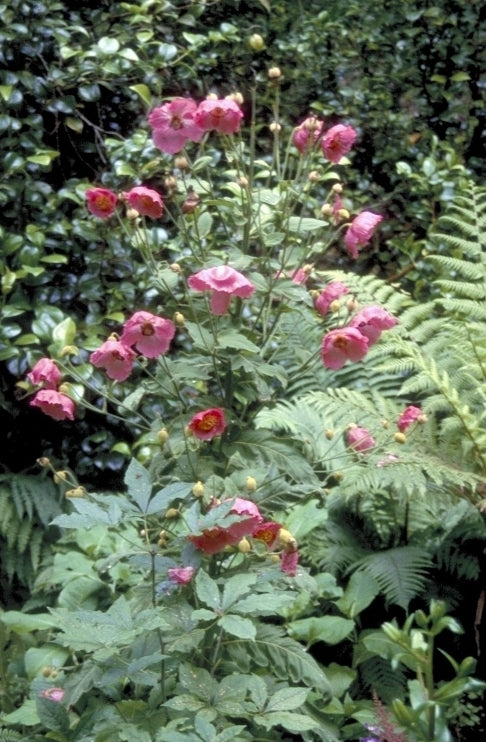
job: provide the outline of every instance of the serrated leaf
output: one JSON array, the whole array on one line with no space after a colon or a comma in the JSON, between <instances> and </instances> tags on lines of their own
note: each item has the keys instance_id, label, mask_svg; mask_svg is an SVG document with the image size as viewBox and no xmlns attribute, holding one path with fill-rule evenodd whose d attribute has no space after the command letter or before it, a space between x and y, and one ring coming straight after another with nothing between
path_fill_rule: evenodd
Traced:
<instances>
[{"instance_id":1,"label":"serrated leaf","mask_svg":"<svg viewBox=\"0 0 486 742\"><path fill-rule=\"evenodd\" d=\"M288 224L289 231L300 233L308 231L316 231L327 226L328 222L319 219L308 217L289 217Z\"/></svg>"},{"instance_id":2,"label":"serrated leaf","mask_svg":"<svg viewBox=\"0 0 486 742\"><path fill-rule=\"evenodd\" d=\"M188 493L192 487L192 483L182 482L176 482L168 485L154 495L150 501L145 512L148 514L165 511L172 502L177 499L183 499Z\"/></svg>"},{"instance_id":3,"label":"serrated leaf","mask_svg":"<svg viewBox=\"0 0 486 742\"><path fill-rule=\"evenodd\" d=\"M221 604L222 610L226 611L242 596L248 593L251 586L255 584L257 575L241 573L233 576L225 582Z\"/></svg>"},{"instance_id":4,"label":"serrated leaf","mask_svg":"<svg viewBox=\"0 0 486 742\"><path fill-rule=\"evenodd\" d=\"M144 514L147 510L152 491L152 484L150 474L136 459L132 459L125 473L124 482L127 487L129 496L137 505Z\"/></svg>"},{"instance_id":5,"label":"serrated leaf","mask_svg":"<svg viewBox=\"0 0 486 742\"><path fill-rule=\"evenodd\" d=\"M278 690L268 701L266 705L266 712L272 711L293 710L301 706L306 700L310 689L299 687L289 687Z\"/></svg>"},{"instance_id":6,"label":"serrated leaf","mask_svg":"<svg viewBox=\"0 0 486 742\"><path fill-rule=\"evenodd\" d=\"M272 615L291 604L295 601L295 594L285 593L276 594L262 593L249 595L249 596L238 601L232 605L232 612L245 614L268 615Z\"/></svg>"},{"instance_id":7,"label":"serrated leaf","mask_svg":"<svg viewBox=\"0 0 486 742\"><path fill-rule=\"evenodd\" d=\"M163 704L164 706L175 710L191 712L196 712L205 706L205 703L199 698L190 694L180 694L170 699Z\"/></svg>"},{"instance_id":8,"label":"serrated leaf","mask_svg":"<svg viewBox=\"0 0 486 742\"><path fill-rule=\"evenodd\" d=\"M199 324L186 321L185 323L185 327L194 343L195 347L202 349L207 352L211 352L213 350L215 343L213 335L207 330Z\"/></svg>"},{"instance_id":9,"label":"serrated leaf","mask_svg":"<svg viewBox=\"0 0 486 742\"><path fill-rule=\"evenodd\" d=\"M211 700L213 696L217 693L218 687L217 683L207 670L193 666L189 663L182 663L179 669L179 678L182 685L189 693L201 699L207 703Z\"/></svg>"},{"instance_id":10,"label":"serrated leaf","mask_svg":"<svg viewBox=\"0 0 486 742\"><path fill-rule=\"evenodd\" d=\"M349 619L338 616L323 616L319 617L313 617L294 621L289 624L289 632L295 638L305 642L309 646L319 641L333 645L339 643L349 636L355 627L354 621Z\"/></svg>"},{"instance_id":11,"label":"serrated leaf","mask_svg":"<svg viewBox=\"0 0 486 742\"><path fill-rule=\"evenodd\" d=\"M228 633L239 638L244 639L254 640L256 635L256 627L250 619L239 616L229 614L218 619L218 624Z\"/></svg>"},{"instance_id":12,"label":"serrated leaf","mask_svg":"<svg viewBox=\"0 0 486 742\"><path fill-rule=\"evenodd\" d=\"M202 569L198 571L195 581L196 594L200 601L214 610L221 610L221 597L217 583Z\"/></svg>"},{"instance_id":13,"label":"serrated leaf","mask_svg":"<svg viewBox=\"0 0 486 742\"><path fill-rule=\"evenodd\" d=\"M271 712L263 714L258 714L253 717L253 721L263 726L268 730L276 726L282 726L289 731L294 732L301 732L310 730L318 726L318 722L305 715L282 711L277 712Z\"/></svg>"},{"instance_id":14,"label":"serrated leaf","mask_svg":"<svg viewBox=\"0 0 486 742\"><path fill-rule=\"evenodd\" d=\"M204 212L197 218L197 231L198 237L202 239L206 237L210 232L212 228L213 220L209 212Z\"/></svg>"},{"instance_id":15,"label":"serrated leaf","mask_svg":"<svg viewBox=\"0 0 486 742\"><path fill-rule=\"evenodd\" d=\"M232 348L238 350L244 350L253 353L260 353L260 348L240 333L233 330L229 330L218 334L218 345L222 348Z\"/></svg>"}]
</instances>

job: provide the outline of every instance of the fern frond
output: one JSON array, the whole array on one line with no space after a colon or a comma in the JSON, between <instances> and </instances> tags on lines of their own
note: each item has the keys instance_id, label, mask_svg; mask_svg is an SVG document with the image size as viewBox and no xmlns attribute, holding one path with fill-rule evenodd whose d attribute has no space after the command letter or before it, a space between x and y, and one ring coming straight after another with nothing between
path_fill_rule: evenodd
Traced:
<instances>
[{"instance_id":1,"label":"fern frond","mask_svg":"<svg viewBox=\"0 0 486 742\"><path fill-rule=\"evenodd\" d=\"M362 661L359 665L359 670L361 683L368 692L369 696L372 696L373 691L387 704L397 698L404 698L407 686L407 676L404 669L401 665L392 668L390 661L375 654L372 658Z\"/></svg>"}]
</instances>

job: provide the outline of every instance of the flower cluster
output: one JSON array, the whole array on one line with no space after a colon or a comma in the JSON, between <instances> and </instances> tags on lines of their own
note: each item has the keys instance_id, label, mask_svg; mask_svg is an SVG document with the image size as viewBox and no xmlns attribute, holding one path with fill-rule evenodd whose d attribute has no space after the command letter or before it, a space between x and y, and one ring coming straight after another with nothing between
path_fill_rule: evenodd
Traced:
<instances>
[{"instance_id":1,"label":"flower cluster","mask_svg":"<svg viewBox=\"0 0 486 742\"><path fill-rule=\"evenodd\" d=\"M75 412L75 405L72 399L58 389L62 377L61 372L55 362L48 358L41 358L27 375L28 379L38 390L30 402L30 406L38 408L44 413L54 419L59 421L67 419L73 421Z\"/></svg>"},{"instance_id":2,"label":"flower cluster","mask_svg":"<svg viewBox=\"0 0 486 742\"><path fill-rule=\"evenodd\" d=\"M120 197L115 193L109 189L98 187L90 188L86 190L85 195L88 209L90 213L99 218L104 219L110 218L115 212L119 201L123 201L127 203L133 214L154 218L158 218L162 216L164 212L164 207L162 197L158 192L151 188L143 186L136 186L126 192L123 192Z\"/></svg>"},{"instance_id":3,"label":"flower cluster","mask_svg":"<svg viewBox=\"0 0 486 742\"><path fill-rule=\"evenodd\" d=\"M324 336L321 349L321 357L326 368L334 370L342 368L347 361L356 362L362 360L370 347L376 343L380 337L382 332L395 326L398 320L386 310L376 305L371 305L360 310L354 315L347 326L331 330ZM332 290L330 296L334 296L336 291L339 295L346 292L339 286L336 290ZM328 300L324 298L322 303L325 308Z\"/></svg>"}]
</instances>

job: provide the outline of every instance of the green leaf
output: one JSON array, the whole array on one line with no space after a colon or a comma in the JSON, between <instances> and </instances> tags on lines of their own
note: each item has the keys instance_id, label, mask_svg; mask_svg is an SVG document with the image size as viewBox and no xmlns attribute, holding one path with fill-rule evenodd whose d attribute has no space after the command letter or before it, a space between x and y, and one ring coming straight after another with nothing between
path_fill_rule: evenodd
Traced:
<instances>
[{"instance_id":1,"label":"green leaf","mask_svg":"<svg viewBox=\"0 0 486 742\"><path fill-rule=\"evenodd\" d=\"M268 701L266 705L266 711L290 711L299 707L305 703L309 692L309 688L295 687L288 687L277 691Z\"/></svg>"},{"instance_id":2,"label":"green leaf","mask_svg":"<svg viewBox=\"0 0 486 742\"><path fill-rule=\"evenodd\" d=\"M239 333L234 330L228 330L218 334L218 346L222 348L232 348L238 350L244 350L253 353L260 353L260 348L240 333Z\"/></svg>"},{"instance_id":3,"label":"green leaf","mask_svg":"<svg viewBox=\"0 0 486 742\"><path fill-rule=\"evenodd\" d=\"M318 722L305 715L282 711L274 712L262 714L258 714L253 717L253 721L267 729L277 726L282 726L286 729L292 732L301 732L310 730L318 726Z\"/></svg>"},{"instance_id":4,"label":"green leaf","mask_svg":"<svg viewBox=\"0 0 486 742\"><path fill-rule=\"evenodd\" d=\"M219 589L217 583L202 569L197 572L195 582L196 592L199 599L214 610L221 610L221 602Z\"/></svg>"},{"instance_id":5,"label":"green leaf","mask_svg":"<svg viewBox=\"0 0 486 742\"><path fill-rule=\"evenodd\" d=\"M336 616L322 616L320 617L313 617L294 621L289 624L289 633L295 638L305 642L310 645L320 641L333 645L342 642L353 630L356 624L352 620Z\"/></svg>"},{"instance_id":6,"label":"green leaf","mask_svg":"<svg viewBox=\"0 0 486 742\"><path fill-rule=\"evenodd\" d=\"M202 239L206 237L210 232L212 228L213 220L209 212L204 212L197 218L197 233L198 237Z\"/></svg>"},{"instance_id":7,"label":"green leaf","mask_svg":"<svg viewBox=\"0 0 486 742\"><path fill-rule=\"evenodd\" d=\"M228 633L239 638L244 639L254 640L256 635L256 627L250 619L230 614L222 617L218 620L218 624Z\"/></svg>"},{"instance_id":8,"label":"green leaf","mask_svg":"<svg viewBox=\"0 0 486 742\"><path fill-rule=\"evenodd\" d=\"M28 633L39 630L46 630L51 628L57 626L57 620L50 614L29 614L18 611L8 611L0 614L0 621L17 634Z\"/></svg>"},{"instance_id":9,"label":"green leaf","mask_svg":"<svg viewBox=\"0 0 486 742\"><path fill-rule=\"evenodd\" d=\"M189 663L182 663L179 669L179 677L181 684L186 691L208 703L217 692L218 688L218 684L206 669L193 666Z\"/></svg>"},{"instance_id":10,"label":"green leaf","mask_svg":"<svg viewBox=\"0 0 486 742\"><path fill-rule=\"evenodd\" d=\"M200 348L206 352L211 352L213 349L215 344L213 335L210 332L200 325L196 323L185 321L185 327L192 339L196 348Z\"/></svg>"},{"instance_id":11,"label":"green leaf","mask_svg":"<svg viewBox=\"0 0 486 742\"><path fill-rule=\"evenodd\" d=\"M46 645L41 647L30 647L26 652L24 656L24 662L26 671L29 679L41 674L43 668L47 666L55 669L63 666L70 653L65 649L56 645Z\"/></svg>"},{"instance_id":12,"label":"green leaf","mask_svg":"<svg viewBox=\"0 0 486 742\"><path fill-rule=\"evenodd\" d=\"M76 336L76 324L70 317L66 317L63 321L57 324L52 331L52 340L61 348L67 345L73 344Z\"/></svg>"},{"instance_id":13,"label":"green leaf","mask_svg":"<svg viewBox=\"0 0 486 742\"><path fill-rule=\"evenodd\" d=\"M67 710L62 703L44 697L38 696L36 702L37 713L41 724L46 728L54 732L58 732L64 735L69 731L69 718Z\"/></svg>"},{"instance_id":14,"label":"green leaf","mask_svg":"<svg viewBox=\"0 0 486 742\"><path fill-rule=\"evenodd\" d=\"M129 496L137 505L144 514L147 510L152 491L152 484L150 474L136 459L132 459L125 474L124 481L127 487Z\"/></svg>"},{"instance_id":15,"label":"green leaf","mask_svg":"<svg viewBox=\"0 0 486 742\"><path fill-rule=\"evenodd\" d=\"M59 156L60 153L58 151L50 150L46 150L30 156L26 158L29 163L38 164L43 166L47 166L51 164L52 160Z\"/></svg>"},{"instance_id":16,"label":"green leaf","mask_svg":"<svg viewBox=\"0 0 486 742\"><path fill-rule=\"evenodd\" d=\"M98 48L103 54L110 55L116 54L120 48L120 45L117 39L113 37L108 37L104 36L106 37L101 37L97 43Z\"/></svg>"},{"instance_id":17,"label":"green leaf","mask_svg":"<svg viewBox=\"0 0 486 742\"><path fill-rule=\"evenodd\" d=\"M13 89L13 85L0 85L0 97L7 103L9 99Z\"/></svg>"},{"instance_id":18,"label":"green leaf","mask_svg":"<svg viewBox=\"0 0 486 742\"><path fill-rule=\"evenodd\" d=\"M165 511L172 502L177 499L184 499L190 491L193 483L183 482L176 482L166 486L155 494L149 502L145 513L150 514Z\"/></svg>"},{"instance_id":19,"label":"green leaf","mask_svg":"<svg viewBox=\"0 0 486 742\"><path fill-rule=\"evenodd\" d=\"M40 261L50 264L68 264L68 257L65 255L55 253L41 257Z\"/></svg>"},{"instance_id":20,"label":"green leaf","mask_svg":"<svg viewBox=\"0 0 486 742\"><path fill-rule=\"evenodd\" d=\"M143 84L138 84L130 86L129 85L129 89L135 92L150 109L152 106L152 98L150 90L147 85Z\"/></svg>"},{"instance_id":21,"label":"green leaf","mask_svg":"<svg viewBox=\"0 0 486 742\"><path fill-rule=\"evenodd\" d=\"M290 217L288 221L288 225L289 231L294 232L300 233L308 231L315 231L323 228L327 226L327 222L319 219L307 217Z\"/></svg>"},{"instance_id":22,"label":"green leaf","mask_svg":"<svg viewBox=\"0 0 486 742\"><path fill-rule=\"evenodd\" d=\"M231 577L225 582L221 606L223 611L227 611L238 599L249 592L251 586L255 584L257 575L241 573Z\"/></svg>"},{"instance_id":23,"label":"green leaf","mask_svg":"<svg viewBox=\"0 0 486 742\"><path fill-rule=\"evenodd\" d=\"M349 618L353 619L363 610L370 605L373 600L380 593L380 588L377 582L372 576L362 572L355 572L350 579L343 596L335 603L340 611Z\"/></svg>"},{"instance_id":24,"label":"green leaf","mask_svg":"<svg viewBox=\"0 0 486 742\"><path fill-rule=\"evenodd\" d=\"M39 718L36 706L36 701L28 699L21 706L14 711L8 714L2 715L1 720L2 724L7 724L27 726L34 726L39 724Z\"/></svg>"},{"instance_id":25,"label":"green leaf","mask_svg":"<svg viewBox=\"0 0 486 742\"><path fill-rule=\"evenodd\" d=\"M165 702L163 705L174 710L182 711L186 711L190 713L197 712L206 705L200 698L190 694L179 694Z\"/></svg>"}]
</instances>

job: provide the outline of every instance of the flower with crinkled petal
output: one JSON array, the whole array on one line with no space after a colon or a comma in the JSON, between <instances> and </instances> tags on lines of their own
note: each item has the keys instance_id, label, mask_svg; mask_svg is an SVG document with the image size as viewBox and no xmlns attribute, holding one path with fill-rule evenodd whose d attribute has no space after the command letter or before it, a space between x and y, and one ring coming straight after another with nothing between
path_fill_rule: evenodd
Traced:
<instances>
[{"instance_id":1,"label":"flower with crinkled petal","mask_svg":"<svg viewBox=\"0 0 486 742\"><path fill-rule=\"evenodd\" d=\"M195 437L201 440L210 440L216 436L220 435L224 432L226 425L224 410L220 408L209 408L195 414L188 425L189 430L193 433Z\"/></svg>"},{"instance_id":2,"label":"flower with crinkled petal","mask_svg":"<svg viewBox=\"0 0 486 742\"><path fill-rule=\"evenodd\" d=\"M281 555L281 560L280 567L283 572L290 576L295 576L297 571L299 555L297 550L293 551L286 551L284 550Z\"/></svg>"},{"instance_id":3,"label":"flower with crinkled petal","mask_svg":"<svg viewBox=\"0 0 486 742\"><path fill-rule=\"evenodd\" d=\"M252 537L267 544L268 548L272 548L276 541L282 527L279 523L271 521L264 521L257 526L252 535Z\"/></svg>"},{"instance_id":4,"label":"flower with crinkled petal","mask_svg":"<svg viewBox=\"0 0 486 742\"><path fill-rule=\"evenodd\" d=\"M326 286L315 300L315 308L321 316L325 316L328 312L331 304L345 294L349 293L349 287L338 281L333 281Z\"/></svg>"},{"instance_id":5,"label":"flower with crinkled petal","mask_svg":"<svg viewBox=\"0 0 486 742\"><path fill-rule=\"evenodd\" d=\"M347 432L347 444L357 452L366 452L375 446L376 442L367 429L359 426L351 426Z\"/></svg>"},{"instance_id":6,"label":"flower with crinkled petal","mask_svg":"<svg viewBox=\"0 0 486 742\"><path fill-rule=\"evenodd\" d=\"M315 117L312 116L307 118L293 130L292 137L292 141L300 153L303 154L314 147L320 136L324 125L323 122Z\"/></svg>"},{"instance_id":7,"label":"flower with crinkled petal","mask_svg":"<svg viewBox=\"0 0 486 742\"><path fill-rule=\"evenodd\" d=\"M321 353L322 360L326 368L336 370L342 368L348 359L353 362L361 361L368 351L369 340L357 329L349 326L329 331L323 338Z\"/></svg>"},{"instance_id":8,"label":"flower with crinkled petal","mask_svg":"<svg viewBox=\"0 0 486 742\"><path fill-rule=\"evenodd\" d=\"M350 322L350 326L358 329L361 334L368 338L370 347L377 342L381 335L382 331L393 328L397 323L397 319L386 310L375 305L361 309L357 314L353 316Z\"/></svg>"},{"instance_id":9,"label":"flower with crinkled petal","mask_svg":"<svg viewBox=\"0 0 486 742\"><path fill-rule=\"evenodd\" d=\"M188 140L195 142L199 142L205 131L199 127L195 119L197 105L194 99L177 97L171 101L153 109L148 117L148 121L153 130L153 141L156 147L168 154L174 154L182 150Z\"/></svg>"},{"instance_id":10,"label":"flower with crinkled petal","mask_svg":"<svg viewBox=\"0 0 486 742\"><path fill-rule=\"evenodd\" d=\"M158 218L162 216L163 212L163 204L161 195L153 189L143 186L136 186L123 194L131 208L135 209L139 214L153 218Z\"/></svg>"},{"instance_id":11,"label":"flower with crinkled petal","mask_svg":"<svg viewBox=\"0 0 486 742\"><path fill-rule=\"evenodd\" d=\"M95 187L86 190L85 195L87 202L87 208L95 217L106 219L112 216L115 212L118 199L117 195L113 191L103 188Z\"/></svg>"},{"instance_id":12,"label":"flower with crinkled petal","mask_svg":"<svg viewBox=\"0 0 486 742\"><path fill-rule=\"evenodd\" d=\"M228 546L235 546L244 536L251 536L257 527L263 520L257 506L250 501L243 498L235 498L234 503L229 512L222 517L221 521L224 525L224 518L228 515L241 515L242 519L226 527L219 525L203 530L201 534L190 534L188 538L198 549L208 554L214 554L224 550Z\"/></svg>"},{"instance_id":13,"label":"flower with crinkled petal","mask_svg":"<svg viewBox=\"0 0 486 742\"><path fill-rule=\"evenodd\" d=\"M363 211L354 218L347 230L344 238L344 242L349 255L356 260L359 255L359 249L364 247L368 244L372 237L376 226L383 220L382 216L370 211Z\"/></svg>"},{"instance_id":14,"label":"flower with crinkled petal","mask_svg":"<svg viewBox=\"0 0 486 742\"><path fill-rule=\"evenodd\" d=\"M155 358L167 352L171 341L175 334L175 326L172 321L152 314L143 310L135 313L125 322L120 341L123 345L130 347L134 346L137 351L148 358Z\"/></svg>"},{"instance_id":15,"label":"flower with crinkled petal","mask_svg":"<svg viewBox=\"0 0 486 742\"><path fill-rule=\"evenodd\" d=\"M202 270L188 278L188 283L191 288L198 291L211 291L211 312L216 315L221 315L225 314L229 307L230 301L233 296L244 298L250 297L255 289L254 285L242 274L230 266L226 265L222 265Z\"/></svg>"},{"instance_id":16,"label":"flower with crinkled petal","mask_svg":"<svg viewBox=\"0 0 486 742\"><path fill-rule=\"evenodd\" d=\"M51 389L56 389L61 379L61 373L56 363L49 358L45 357L40 359L34 366L31 371L27 374L27 378L36 386L43 384L44 388Z\"/></svg>"},{"instance_id":17,"label":"flower with crinkled petal","mask_svg":"<svg viewBox=\"0 0 486 742\"><path fill-rule=\"evenodd\" d=\"M173 567L168 569L168 576L170 581L175 584L184 585L188 584L192 579L196 571L194 567L189 566L187 567Z\"/></svg>"},{"instance_id":18,"label":"flower with crinkled petal","mask_svg":"<svg viewBox=\"0 0 486 742\"><path fill-rule=\"evenodd\" d=\"M40 691L39 696L43 698L46 698L57 703L62 701L65 693L64 689L60 687L51 687Z\"/></svg>"},{"instance_id":19,"label":"flower with crinkled petal","mask_svg":"<svg viewBox=\"0 0 486 742\"><path fill-rule=\"evenodd\" d=\"M199 104L195 115L195 119L199 127L205 131L215 131L219 133L230 135L236 133L239 129L243 113L235 101L227 99L206 99Z\"/></svg>"},{"instance_id":20,"label":"flower with crinkled petal","mask_svg":"<svg viewBox=\"0 0 486 742\"><path fill-rule=\"evenodd\" d=\"M405 408L405 409L401 414L397 422L397 426L400 432L405 432L409 428L411 424L422 418L422 419L426 417L420 408L412 405Z\"/></svg>"},{"instance_id":21,"label":"flower with crinkled petal","mask_svg":"<svg viewBox=\"0 0 486 742\"><path fill-rule=\"evenodd\" d=\"M131 374L134 359L136 355L131 349L118 340L109 339L90 355L90 361L95 367L105 369L108 377L119 382L126 380Z\"/></svg>"},{"instance_id":22,"label":"flower with crinkled petal","mask_svg":"<svg viewBox=\"0 0 486 742\"><path fill-rule=\"evenodd\" d=\"M348 126L341 124L337 124L325 132L322 139L322 151L327 160L335 164L339 163L342 157L350 151L354 144L357 138L357 132L352 126Z\"/></svg>"},{"instance_id":23,"label":"flower with crinkled petal","mask_svg":"<svg viewBox=\"0 0 486 742\"><path fill-rule=\"evenodd\" d=\"M235 514L249 517L245 517L240 521L236 522L227 527L227 531L233 539L234 543L236 543L245 536L252 535L257 527L262 523L263 519L256 504L249 500L242 498L236 497L233 506L230 511L230 514Z\"/></svg>"},{"instance_id":24,"label":"flower with crinkled petal","mask_svg":"<svg viewBox=\"0 0 486 742\"><path fill-rule=\"evenodd\" d=\"M41 389L30 401L30 406L39 408L45 414L54 419L59 421L67 419L74 421L75 405L72 399L66 395L52 389Z\"/></svg>"}]
</instances>

